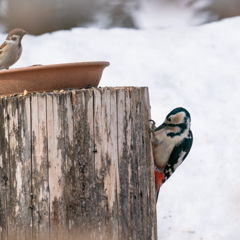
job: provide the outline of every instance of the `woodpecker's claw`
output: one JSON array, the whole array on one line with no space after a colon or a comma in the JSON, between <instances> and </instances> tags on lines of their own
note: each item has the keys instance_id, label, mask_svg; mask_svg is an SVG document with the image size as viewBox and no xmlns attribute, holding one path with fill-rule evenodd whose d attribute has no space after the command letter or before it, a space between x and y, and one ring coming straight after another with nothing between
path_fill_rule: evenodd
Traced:
<instances>
[{"instance_id":1,"label":"woodpecker's claw","mask_svg":"<svg viewBox=\"0 0 240 240\"><path fill-rule=\"evenodd\" d=\"M156 125L154 120L151 119L147 121L151 122L152 122L152 123L151 127L147 126L150 132L154 134L155 129L156 127L155 128Z\"/></svg>"}]
</instances>

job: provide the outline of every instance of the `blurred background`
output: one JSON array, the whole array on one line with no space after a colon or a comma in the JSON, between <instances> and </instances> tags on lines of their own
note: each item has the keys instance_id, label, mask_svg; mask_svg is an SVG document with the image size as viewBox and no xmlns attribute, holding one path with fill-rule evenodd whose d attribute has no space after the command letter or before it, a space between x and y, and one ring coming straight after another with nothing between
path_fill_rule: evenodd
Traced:
<instances>
[{"instance_id":1,"label":"blurred background","mask_svg":"<svg viewBox=\"0 0 240 240\"><path fill-rule=\"evenodd\" d=\"M0 0L0 32L7 32L12 29L18 27L22 28L31 34L38 35L46 32L50 32L62 29L69 29L75 27L87 27L110 28L117 27L146 29L147 28L163 28L184 25L199 25L229 17L240 15L240 0Z\"/></svg>"}]
</instances>

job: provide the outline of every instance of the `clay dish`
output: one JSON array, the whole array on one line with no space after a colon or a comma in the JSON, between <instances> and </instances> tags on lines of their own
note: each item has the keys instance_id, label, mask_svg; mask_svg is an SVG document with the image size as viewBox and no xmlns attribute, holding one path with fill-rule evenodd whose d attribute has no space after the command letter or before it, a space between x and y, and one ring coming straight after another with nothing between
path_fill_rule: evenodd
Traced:
<instances>
[{"instance_id":1,"label":"clay dish","mask_svg":"<svg viewBox=\"0 0 240 240\"><path fill-rule=\"evenodd\" d=\"M93 87L97 87L100 81L104 68L111 64L108 62L101 61L97 62L81 62L61 64L45 65L39 65L21 68L10 69L6 70L0 70L0 95L10 95L16 93L23 93L25 89L29 92L38 92L58 90L70 88L83 88L89 85Z\"/></svg>"}]
</instances>

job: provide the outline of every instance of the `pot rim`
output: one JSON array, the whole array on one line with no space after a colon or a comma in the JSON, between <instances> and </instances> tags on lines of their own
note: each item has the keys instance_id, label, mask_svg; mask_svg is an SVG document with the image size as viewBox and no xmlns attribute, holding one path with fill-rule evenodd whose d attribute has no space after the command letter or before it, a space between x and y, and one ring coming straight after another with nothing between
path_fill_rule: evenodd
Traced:
<instances>
[{"instance_id":1,"label":"pot rim","mask_svg":"<svg viewBox=\"0 0 240 240\"><path fill-rule=\"evenodd\" d=\"M54 67L55 69L62 68L66 68L86 66L96 66L96 65L108 67L110 64L108 61L89 61L87 62L81 62L63 63L56 64L40 65L34 65L26 67L17 68L0 70L0 75L15 73L20 72L25 72L37 70L53 69Z\"/></svg>"}]
</instances>

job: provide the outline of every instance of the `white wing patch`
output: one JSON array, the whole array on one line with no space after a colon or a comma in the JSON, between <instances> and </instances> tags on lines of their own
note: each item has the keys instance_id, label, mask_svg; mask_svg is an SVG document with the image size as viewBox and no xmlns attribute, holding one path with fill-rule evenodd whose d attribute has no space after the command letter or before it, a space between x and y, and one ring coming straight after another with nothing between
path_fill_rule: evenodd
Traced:
<instances>
[{"instance_id":1,"label":"white wing patch","mask_svg":"<svg viewBox=\"0 0 240 240\"><path fill-rule=\"evenodd\" d=\"M185 151L181 151L181 153L179 155L178 162L175 164L173 166L174 172L176 170L183 161L183 159L186 154L186 152Z\"/></svg>"}]
</instances>

